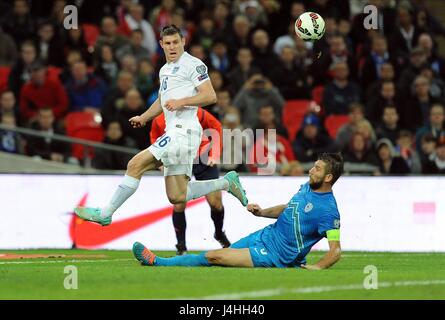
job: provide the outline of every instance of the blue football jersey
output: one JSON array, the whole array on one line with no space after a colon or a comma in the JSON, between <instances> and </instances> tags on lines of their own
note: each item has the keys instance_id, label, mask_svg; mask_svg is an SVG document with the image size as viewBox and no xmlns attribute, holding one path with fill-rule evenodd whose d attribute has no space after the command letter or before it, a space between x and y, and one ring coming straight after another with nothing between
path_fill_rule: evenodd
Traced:
<instances>
[{"instance_id":1,"label":"blue football jersey","mask_svg":"<svg viewBox=\"0 0 445 320\"><path fill-rule=\"evenodd\" d=\"M305 258L313 245L326 236L326 231L340 228L340 215L338 210L336 201L332 192L321 193L312 191L308 183L300 186L300 190L291 199L275 223L263 229L260 236L267 249L274 255L276 266L298 266L306 263Z\"/></svg>"}]
</instances>

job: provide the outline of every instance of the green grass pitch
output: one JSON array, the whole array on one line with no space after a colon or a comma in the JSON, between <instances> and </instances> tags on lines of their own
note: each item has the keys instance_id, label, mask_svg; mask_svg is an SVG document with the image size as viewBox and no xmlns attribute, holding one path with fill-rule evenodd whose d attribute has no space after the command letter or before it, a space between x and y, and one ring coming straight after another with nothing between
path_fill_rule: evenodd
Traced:
<instances>
[{"instance_id":1,"label":"green grass pitch","mask_svg":"<svg viewBox=\"0 0 445 320\"><path fill-rule=\"evenodd\" d=\"M134 258L131 251L29 250L27 251L7 251L8 253L105 255L107 257L65 258L49 258L8 260L0 259L0 299L236 299L262 300L266 299L445 299L445 255L438 253L390 253L344 252L341 261L331 269L320 271L310 271L298 269L245 269L241 268L203 267L141 267ZM376 266L378 273L378 289L364 289L363 284L368 274L364 274L364 268L368 265ZM64 281L68 274L64 273L66 265L77 267L78 289L65 290ZM308 263L314 263L322 256L324 252L312 252L308 257ZM172 256L174 252L156 252L162 256Z\"/></svg>"}]
</instances>

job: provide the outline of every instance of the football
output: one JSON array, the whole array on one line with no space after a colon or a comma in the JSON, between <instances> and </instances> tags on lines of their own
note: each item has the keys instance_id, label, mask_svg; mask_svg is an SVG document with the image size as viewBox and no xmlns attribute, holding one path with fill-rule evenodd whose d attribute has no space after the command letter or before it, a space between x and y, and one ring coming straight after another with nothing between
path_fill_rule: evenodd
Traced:
<instances>
[{"instance_id":1,"label":"football","mask_svg":"<svg viewBox=\"0 0 445 320\"><path fill-rule=\"evenodd\" d=\"M305 12L299 16L295 23L295 31L298 36L302 39L306 41L312 40L313 41L318 40L322 38L325 32L325 22L323 18L319 14L312 12Z\"/></svg>"}]
</instances>

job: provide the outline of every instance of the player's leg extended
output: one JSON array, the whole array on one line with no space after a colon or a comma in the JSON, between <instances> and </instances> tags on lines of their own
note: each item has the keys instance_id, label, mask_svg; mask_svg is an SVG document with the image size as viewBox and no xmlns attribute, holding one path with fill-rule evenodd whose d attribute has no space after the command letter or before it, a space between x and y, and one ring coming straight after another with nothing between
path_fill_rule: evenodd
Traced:
<instances>
[{"instance_id":1,"label":"player's leg extended","mask_svg":"<svg viewBox=\"0 0 445 320\"><path fill-rule=\"evenodd\" d=\"M186 255L168 258L164 258L157 256L142 244L136 241L133 246L133 253L137 260L141 262L142 265L155 266L208 266L215 265L235 267L252 267L254 266L251 258L249 249L238 249L226 248L217 250L213 250L205 253Z\"/></svg>"},{"instance_id":2,"label":"player's leg extended","mask_svg":"<svg viewBox=\"0 0 445 320\"><path fill-rule=\"evenodd\" d=\"M185 213L186 203L182 203L180 204L175 204L173 207L172 220L176 237L177 238L177 242L176 246L177 250L176 255L180 255L184 254L187 250L186 245L186 220Z\"/></svg>"},{"instance_id":3,"label":"player's leg extended","mask_svg":"<svg viewBox=\"0 0 445 320\"><path fill-rule=\"evenodd\" d=\"M248 201L244 190L239 180L237 172L231 171L221 178L217 179L198 181L190 181L187 186L186 201L199 198L212 192L220 190L225 190L233 195L245 206L247 205Z\"/></svg>"},{"instance_id":4,"label":"player's leg extended","mask_svg":"<svg viewBox=\"0 0 445 320\"><path fill-rule=\"evenodd\" d=\"M215 228L214 238L220 243L223 248L229 247L231 244L223 230L224 216L224 207L222 201L222 191L216 191L206 195L206 199L210 207L211 211L211 219L213 220Z\"/></svg>"},{"instance_id":5,"label":"player's leg extended","mask_svg":"<svg viewBox=\"0 0 445 320\"><path fill-rule=\"evenodd\" d=\"M75 209L76 215L85 220L89 221L96 222L102 225L107 225L111 223L111 217L116 210L137 190L141 178L144 172L151 170L157 169L162 163L156 159L148 149L147 149L140 152L131 159L128 164L126 174L123 180L113 195L108 205L103 208L99 208L79 207Z\"/></svg>"}]
</instances>

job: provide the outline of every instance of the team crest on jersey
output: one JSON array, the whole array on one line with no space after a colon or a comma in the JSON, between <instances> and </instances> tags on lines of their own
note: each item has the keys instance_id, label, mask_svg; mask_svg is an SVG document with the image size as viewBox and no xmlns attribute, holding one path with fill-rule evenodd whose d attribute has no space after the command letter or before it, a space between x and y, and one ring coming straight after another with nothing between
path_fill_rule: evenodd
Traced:
<instances>
[{"instance_id":1,"label":"team crest on jersey","mask_svg":"<svg viewBox=\"0 0 445 320\"><path fill-rule=\"evenodd\" d=\"M205 65L200 65L196 67L196 69L197 73L201 75L205 75L207 73L207 69Z\"/></svg>"},{"instance_id":2,"label":"team crest on jersey","mask_svg":"<svg viewBox=\"0 0 445 320\"><path fill-rule=\"evenodd\" d=\"M334 227L338 229L339 227L340 229L340 220L339 219L335 219L334 222Z\"/></svg>"},{"instance_id":3,"label":"team crest on jersey","mask_svg":"<svg viewBox=\"0 0 445 320\"><path fill-rule=\"evenodd\" d=\"M309 204L308 202L304 209L305 214L306 213L310 212L313 208L313 204L309 202Z\"/></svg>"},{"instance_id":4,"label":"team crest on jersey","mask_svg":"<svg viewBox=\"0 0 445 320\"><path fill-rule=\"evenodd\" d=\"M174 74L179 70L180 66L175 66L172 71L172 74Z\"/></svg>"}]
</instances>

